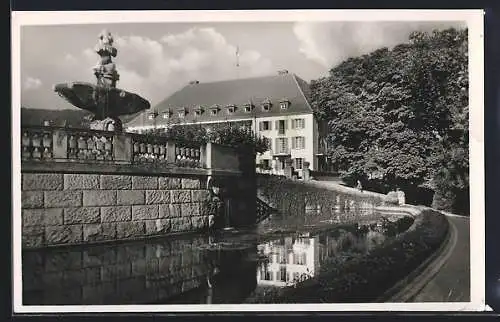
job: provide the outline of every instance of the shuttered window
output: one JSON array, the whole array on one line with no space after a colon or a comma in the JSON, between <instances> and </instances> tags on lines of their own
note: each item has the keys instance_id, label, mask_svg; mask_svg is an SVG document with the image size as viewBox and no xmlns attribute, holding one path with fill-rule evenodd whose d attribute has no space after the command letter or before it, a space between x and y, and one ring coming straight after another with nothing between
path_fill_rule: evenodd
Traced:
<instances>
[{"instance_id":1,"label":"shuttered window","mask_svg":"<svg viewBox=\"0 0 500 322\"><path fill-rule=\"evenodd\" d=\"M305 149L305 137L302 136L292 137L292 149Z\"/></svg>"}]
</instances>

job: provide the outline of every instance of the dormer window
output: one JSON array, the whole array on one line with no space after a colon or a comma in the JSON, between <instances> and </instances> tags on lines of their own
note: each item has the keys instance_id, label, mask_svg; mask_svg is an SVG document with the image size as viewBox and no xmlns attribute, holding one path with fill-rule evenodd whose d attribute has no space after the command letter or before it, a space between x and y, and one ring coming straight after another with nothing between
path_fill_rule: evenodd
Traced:
<instances>
[{"instance_id":1,"label":"dormer window","mask_svg":"<svg viewBox=\"0 0 500 322\"><path fill-rule=\"evenodd\" d=\"M231 104L232 105L229 105L225 108L227 108L227 113L229 114L233 114L235 112L236 106Z\"/></svg>"},{"instance_id":2,"label":"dormer window","mask_svg":"<svg viewBox=\"0 0 500 322\"><path fill-rule=\"evenodd\" d=\"M245 112L249 113L250 112L251 112L254 106L251 102L248 103L244 105Z\"/></svg>"},{"instance_id":3,"label":"dormer window","mask_svg":"<svg viewBox=\"0 0 500 322\"><path fill-rule=\"evenodd\" d=\"M169 119L171 115L171 112L170 111L166 111L162 113L163 120L164 119Z\"/></svg>"},{"instance_id":4,"label":"dormer window","mask_svg":"<svg viewBox=\"0 0 500 322\"><path fill-rule=\"evenodd\" d=\"M287 99L284 99L280 101L280 108L283 109L287 109L289 107L290 103Z\"/></svg>"},{"instance_id":5,"label":"dormer window","mask_svg":"<svg viewBox=\"0 0 500 322\"><path fill-rule=\"evenodd\" d=\"M186 109L182 107L183 108L180 108L176 111L178 111L178 117L180 118L184 118L187 113Z\"/></svg>"},{"instance_id":6,"label":"dormer window","mask_svg":"<svg viewBox=\"0 0 500 322\"><path fill-rule=\"evenodd\" d=\"M219 110L219 106L217 105L215 105L210 108L211 112L211 116L212 114L213 116L217 115L217 114Z\"/></svg>"},{"instance_id":7,"label":"dormer window","mask_svg":"<svg viewBox=\"0 0 500 322\"><path fill-rule=\"evenodd\" d=\"M203 112L203 109L200 107L198 107L194 109L195 115L197 116L201 116Z\"/></svg>"},{"instance_id":8,"label":"dormer window","mask_svg":"<svg viewBox=\"0 0 500 322\"><path fill-rule=\"evenodd\" d=\"M157 112L152 112L148 113L148 119L150 120L154 120L157 116L158 115Z\"/></svg>"},{"instance_id":9,"label":"dormer window","mask_svg":"<svg viewBox=\"0 0 500 322\"><path fill-rule=\"evenodd\" d=\"M270 110L271 108L271 101L268 99L267 99L262 103L262 107L263 111L267 111L266 112Z\"/></svg>"}]
</instances>

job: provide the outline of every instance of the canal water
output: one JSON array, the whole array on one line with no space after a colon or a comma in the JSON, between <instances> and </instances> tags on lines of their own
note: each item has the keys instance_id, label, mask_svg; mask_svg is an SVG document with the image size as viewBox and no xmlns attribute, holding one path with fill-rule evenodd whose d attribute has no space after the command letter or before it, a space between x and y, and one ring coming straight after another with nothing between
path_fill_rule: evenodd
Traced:
<instances>
[{"instance_id":1,"label":"canal water","mask_svg":"<svg viewBox=\"0 0 500 322\"><path fill-rule=\"evenodd\" d=\"M293 285L319 274L323 266L354 257L368 252L390 236L375 226L343 225L326 224L320 227L305 228L300 231L285 230L264 233L256 229L243 231L232 230L219 232L213 235L190 235L144 241L94 246L61 248L41 251L23 251L23 305L95 305L140 304L237 304L267 288L279 288Z\"/></svg>"}]
</instances>

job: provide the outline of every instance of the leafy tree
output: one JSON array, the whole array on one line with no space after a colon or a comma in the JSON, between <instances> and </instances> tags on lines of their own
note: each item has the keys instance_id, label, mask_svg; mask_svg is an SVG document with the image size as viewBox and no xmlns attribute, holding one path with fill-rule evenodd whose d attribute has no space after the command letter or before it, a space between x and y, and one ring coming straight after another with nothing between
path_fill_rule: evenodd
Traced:
<instances>
[{"instance_id":1,"label":"leafy tree","mask_svg":"<svg viewBox=\"0 0 500 322\"><path fill-rule=\"evenodd\" d=\"M348 59L331 69L328 77L311 82L311 96L316 115L319 119L327 124L328 155L347 183L352 183L361 179L366 187L386 192L397 187L404 189L410 202L422 202L420 193L424 184L436 191L434 203L436 207L461 212L468 210L468 76L467 30L451 29L429 33L413 32L407 42L391 49L381 48L369 54Z\"/></svg>"}]
</instances>

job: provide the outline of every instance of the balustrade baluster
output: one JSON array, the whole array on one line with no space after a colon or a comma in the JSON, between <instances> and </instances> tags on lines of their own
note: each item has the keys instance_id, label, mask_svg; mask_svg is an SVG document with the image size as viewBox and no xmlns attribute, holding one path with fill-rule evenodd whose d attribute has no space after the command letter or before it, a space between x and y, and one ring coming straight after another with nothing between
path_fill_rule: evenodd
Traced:
<instances>
[{"instance_id":1,"label":"balustrade baluster","mask_svg":"<svg viewBox=\"0 0 500 322\"><path fill-rule=\"evenodd\" d=\"M76 158L77 148L77 140L75 136L73 135L71 135L68 141L68 157L71 158Z\"/></svg>"},{"instance_id":2,"label":"balustrade baluster","mask_svg":"<svg viewBox=\"0 0 500 322\"><path fill-rule=\"evenodd\" d=\"M186 152L184 147L181 147L180 150L181 159L183 160L187 159L186 158L185 152Z\"/></svg>"},{"instance_id":3,"label":"balustrade baluster","mask_svg":"<svg viewBox=\"0 0 500 322\"><path fill-rule=\"evenodd\" d=\"M77 153L78 159L85 159L87 154L87 146L86 141L83 136L80 136L77 142L78 150L78 155Z\"/></svg>"},{"instance_id":4,"label":"balustrade baluster","mask_svg":"<svg viewBox=\"0 0 500 322\"><path fill-rule=\"evenodd\" d=\"M181 155L181 150L180 148L176 146L175 149L175 151L176 159L180 160L182 156Z\"/></svg>"},{"instance_id":5,"label":"balustrade baluster","mask_svg":"<svg viewBox=\"0 0 500 322\"><path fill-rule=\"evenodd\" d=\"M87 142L87 159L95 159L95 142L93 137L92 136L88 138L86 142Z\"/></svg>"},{"instance_id":6,"label":"balustrade baluster","mask_svg":"<svg viewBox=\"0 0 500 322\"><path fill-rule=\"evenodd\" d=\"M159 158L159 145L157 144L156 143L153 147L153 151L155 159Z\"/></svg>"},{"instance_id":7,"label":"balustrade baluster","mask_svg":"<svg viewBox=\"0 0 500 322\"><path fill-rule=\"evenodd\" d=\"M48 133L44 133L42 143L44 147L43 158L46 159L51 159L52 157L52 136Z\"/></svg>"},{"instance_id":8,"label":"balustrade baluster","mask_svg":"<svg viewBox=\"0 0 500 322\"><path fill-rule=\"evenodd\" d=\"M23 132L22 141L22 158L25 160L27 160L31 158L31 141L28 132Z\"/></svg>"},{"instance_id":9,"label":"balustrade baluster","mask_svg":"<svg viewBox=\"0 0 500 322\"><path fill-rule=\"evenodd\" d=\"M33 150L32 157L35 159L41 159L41 153L42 155L41 146L41 139L37 133L35 133L32 138L32 145L34 149Z\"/></svg>"},{"instance_id":10,"label":"balustrade baluster","mask_svg":"<svg viewBox=\"0 0 500 322\"><path fill-rule=\"evenodd\" d=\"M96 144L96 159L99 160L103 160L104 158L104 143L102 139L102 136L101 138L97 137Z\"/></svg>"},{"instance_id":11,"label":"balustrade baluster","mask_svg":"<svg viewBox=\"0 0 500 322\"><path fill-rule=\"evenodd\" d=\"M112 137L103 137L105 141L104 143L105 155L105 159L108 160L113 160L113 156L112 149L113 149L112 142Z\"/></svg>"},{"instance_id":12,"label":"balustrade baluster","mask_svg":"<svg viewBox=\"0 0 500 322\"><path fill-rule=\"evenodd\" d=\"M153 157L154 159L153 152L153 145L150 143L148 143L147 146L147 153L148 161L152 161Z\"/></svg>"},{"instance_id":13,"label":"balustrade baluster","mask_svg":"<svg viewBox=\"0 0 500 322\"><path fill-rule=\"evenodd\" d=\"M166 148L164 144L161 144L159 147L159 151L160 159L165 159L166 153Z\"/></svg>"}]
</instances>

